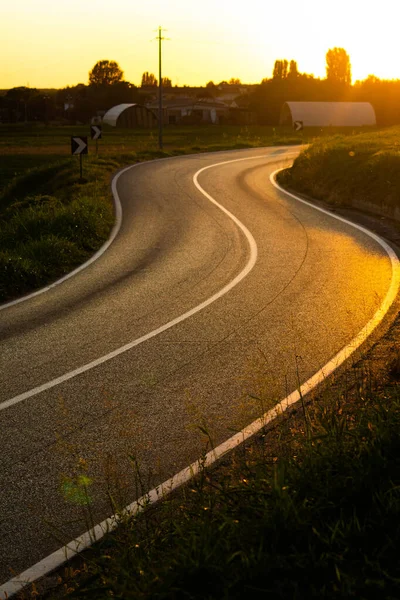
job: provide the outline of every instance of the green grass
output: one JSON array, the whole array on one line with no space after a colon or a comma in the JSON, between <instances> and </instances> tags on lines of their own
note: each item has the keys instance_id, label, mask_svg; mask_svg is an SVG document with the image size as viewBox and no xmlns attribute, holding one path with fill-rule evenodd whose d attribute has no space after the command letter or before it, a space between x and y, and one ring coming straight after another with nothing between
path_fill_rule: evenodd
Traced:
<instances>
[{"instance_id":1,"label":"green grass","mask_svg":"<svg viewBox=\"0 0 400 600\"><path fill-rule=\"evenodd\" d=\"M0 194L3 187L13 178L22 174L28 169L47 165L62 158L67 158L70 154L70 136L89 135L89 128L85 126L46 127L41 125L0 125ZM290 131L263 127L230 126L220 127L211 126L181 127L165 127L163 137L165 154L169 155L246 147L253 147L283 143L301 143L303 137ZM100 156L109 155L117 156L128 155L133 159L137 158L141 160L159 156L158 141L158 130L124 130L103 126L103 139L98 142ZM90 154L94 153L95 143L89 141Z\"/></svg>"},{"instance_id":2,"label":"green grass","mask_svg":"<svg viewBox=\"0 0 400 600\"><path fill-rule=\"evenodd\" d=\"M15 178L6 186L0 199L0 302L20 296L49 282L68 272L89 258L109 236L114 219L109 187L109 174L121 164L115 159L100 160L92 159L85 162L85 182L80 184L76 161L64 159L47 166L29 170L25 176Z\"/></svg>"},{"instance_id":3,"label":"green grass","mask_svg":"<svg viewBox=\"0 0 400 600\"><path fill-rule=\"evenodd\" d=\"M391 216L396 216L396 209L400 209L400 127L394 127L388 129L371 133L362 133L350 136L337 135L329 138L316 140L295 160L293 167L280 175L278 179L281 183L317 199L323 200L334 205L363 207Z\"/></svg>"},{"instance_id":4,"label":"green grass","mask_svg":"<svg viewBox=\"0 0 400 600\"><path fill-rule=\"evenodd\" d=\"M198 478L175 497L165 499L158 509L149 510L130 520L125 519L117 531L86 552L72 568L75 576L63 582L74 598L175 599L220 600L242 598L300 599L319 598L394 599L400 597L400 570L397 551L400 541L400 394L396 384L380 389L371 389L369 378L366 386L359 384L350 399L338 393L329 404L322 401L306 407L293 418L281 420L278 431L264 435L245 448L241 448L221 467L208 472L203 470ZM53 598L64 597L59 588ZM269 434L275 442L269 443Z\"/></svg>"},{"instance_id":5,"label":"green grass","mask_svg":"<svg viewBox=\"0 0 400 600\"><path fill-rule=\"evenodd\" d=\"M164 150L167 155L251 147L255 147L286 144L309 143L317 138L329 136L334 132L352 136L354 130L347 128L307 128L302 132L293 132L289 127L251 126L209 126L169 126L164 128ZM0 196L4 187L16 176L22 175L29 169L48 165L63 158L68 158L70 154L70 136L90 135L88 126L47 126L32 124L0 125ZM100 156L109 155L120 156L124 154L139 160L158 156L158 130L124 130L103 126L103 139L98 142ZM89 140L90 154L94 152L95 144Z\"/></svg>"},{"instance_id":6,"label":"green grass","mask_svg":"<svg viewBox=\"0 0 400 600\"><path fill-rule=\"evenodd\" d=\"M302 132L293 132L289 127L251 126L217 126L169 126L164 128L164 151L168 155L240 148L312 142L316 137L330 135L333 129L308 128ZM32 124L0 125L0 191L14 176L23 174L27 169L47 165L62 158L67 158L70 153L70 136L89 135L89 128L85 126L54 126L48 127ZM116 155L128 154L141 159L151 156L158 157L158 130L124 130L103 126L103 139L98 142L100 155ZM333 131L351 135L352 130L341 128ZM95 144L89 140L90 153L94 152Z\"/></svg>"}]
</instances>

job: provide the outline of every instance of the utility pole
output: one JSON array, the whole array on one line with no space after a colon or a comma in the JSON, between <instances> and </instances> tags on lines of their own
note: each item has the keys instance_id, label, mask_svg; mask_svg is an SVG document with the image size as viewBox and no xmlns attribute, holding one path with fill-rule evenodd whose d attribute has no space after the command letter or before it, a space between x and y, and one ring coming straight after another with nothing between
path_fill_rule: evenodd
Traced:
<instances>
[{"instance_id":1,"label":"utility pole","mask_svg":"<svg viewBox=\"0 0 400 600\"><path fill-rule=\"evenodd\" d=\"M159 148L162 149L163 147L163 116L162 93L162 41L169 38L162 37L162 32L163 30L160 25L158 29L158 34L157 38L159 46L159 104L159 108L158 112L159 116L158 120L159 122Z\"/></svg>"},{"instance_id":2,"label":"utility pole","mask_svg":"<svg viewBox=\"0 0 400 600\"><path fill-rule=\"evenodd\" d=\"M164 39L162 36L162 29L159 25L158 33L159 55L159 150L163 149L163 116L162 95L162 40Z\"/></svg>"},{"instance_id":3,"label":"utility pole","mask_svg":"<svg viewBox=\"0 0 400 600\"><path fill-rule=\"evenodd\" d=\"M160 26L158 29L158 145L161 151L163 147L162 138L163 114L162 105L162 80L161 57L161 43L164 38L163 38L161 34L162 30Z\"/></svg>"}]
</instances>

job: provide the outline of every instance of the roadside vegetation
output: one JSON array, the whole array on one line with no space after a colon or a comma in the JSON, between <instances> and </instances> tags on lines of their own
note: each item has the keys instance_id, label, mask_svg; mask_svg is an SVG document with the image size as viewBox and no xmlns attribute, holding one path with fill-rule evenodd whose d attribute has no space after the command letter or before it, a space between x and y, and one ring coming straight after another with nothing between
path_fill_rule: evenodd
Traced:
<instances>
[{"instance_id":1,"label":"roadside vegetation","mask_svg":"<svg viewBox=\"0 0 400 600\"><path fill-rule=\"evenodd\" d=\"M284 600L318 598L394 599L400 596L400 572L397 554L400 537L400 398L398 384L399 366L392 366L388 373L377 380L369 370L359 366L347 379L345 386L332 385L310 404L303 403L293 415L281 417L273 427L239 449L215 469L202 471L194 481L178 493L131 519L122 518L122 525L59 573L55 589L42 595L46 598L200 599L273 598ZM32 591L42 597L40 583L20 598L29 598Z\"/></svg>"},{"instance_id":2,"label":"roadside vegetation","mask_svg":"<svg viewBox=\"0 0 400 600\"><path fill-rule=\"evenodd\" d=\"M48 166L37 167L10 182L3 191L0 198L0 302L17 297L38 288L70 271L91 256L108 237L114 221L113 210L109 189L109 172L118 168L119 162L111 159L88 161L85 167L85 181L79 184L79 173L71 160L60 160Z\"/></svg>"},{"instance_id":3,"label":"roadside vegetation","mask_svg":"<svg viewBox=\"0 0 400 600\"><path fill-rule=\"evenodd\" d=\"M336 206L351 206L393 217L400 218L400 197L400 127L395 127L384 130L354 134L349 136L337 135L327 138L318 139L297 157L292 167L281 173L278 177L279 182L297 191Z\"/></svg>"}]
</instances>

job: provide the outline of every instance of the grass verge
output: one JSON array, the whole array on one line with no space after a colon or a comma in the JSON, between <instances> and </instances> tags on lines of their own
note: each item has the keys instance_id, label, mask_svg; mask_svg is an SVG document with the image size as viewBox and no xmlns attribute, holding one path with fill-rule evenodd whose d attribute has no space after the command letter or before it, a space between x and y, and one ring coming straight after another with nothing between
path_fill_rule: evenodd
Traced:
<instances>
[{"instance_id":1,"label":"grass verge","mask_svg":"<svg viewBox=\"0 0 400 600\"><path fill-rule=\"evenodd\" d=\"M278 176L278 182L297 191L336 206L350 206L369 210L400 219L400 127L394 127L386 130L358 134L349 136L337 135L327 138L318 139L297 157L292 167Z\"/></svg>"},{"instance_id":2,"label":"grass verge","mask_svg":"<svg viewBox=\"0 0 400 600\"><path fill-rule=\"evenodd\" d=\"M346 387L332 386L311 404L304 404L292 415L283 416L275 427L239 449L219 467L209 471L203 470L192 484L160 504L129 520L124 518L120 527L80 557L59 576L56 591L42 596L46 598L202 599L271 598L321 598L394 599L400 596L400 571L397 554L400 537L400 391L393 377L398 375L394 364L391 380L377 382L370 371L358 367L348 379ZM34 597L25 592L20 598Z\"/></svg>"},{"instance_id":3,"label":"grass verge","mask_svg":"<svg viewBox=\"0 0 400 600\"><path fill-rule=\"evenodd\" d=\"M119 161L111 159L96 159L85 162L85 181L80 184L74 161L68 160L59 161L46 167L38 167L11 182L4 190L0 200L0 302L15 298L40 287L70 271L90 257L108 238L114 219L109 187L109 173L119 167Z\"/></svg>"}]
</instances>

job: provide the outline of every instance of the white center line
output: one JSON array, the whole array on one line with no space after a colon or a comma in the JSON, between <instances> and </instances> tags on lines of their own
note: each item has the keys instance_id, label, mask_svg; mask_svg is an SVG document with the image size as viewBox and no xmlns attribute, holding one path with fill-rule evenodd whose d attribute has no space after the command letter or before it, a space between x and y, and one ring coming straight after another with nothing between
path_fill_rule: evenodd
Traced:
<instances>
[{"instance_id":1,"label":"white center line","mask_svg":"<svg viewBox=\"0 0 400 600\"><path fill-rule=\"evenodd\" d=\"M257 245L250 231L230 212L220 204L201 187L198 181L198 176L206 170L231 163L252 160L271 158L271 155L263 155L225 161L206 166L196 172L193 178L194 185L206 198L230 218L244 234L248 242L250 250L250 257L244 269L224 287L205 301L179 316L156 329L122 346L107 354L47 382L2 402L0 406L0 411L8 408L57 386L107 362L188 319L228 293L248 275L255 265L257 258ZM112 190L119 200L115 185Z\"/></svg>"},{"instance_id":2,"label":"white center line","mask_svg":"<svg viewBox=\"0 0 400 600\"><path fill-rule=\"evenodd\" d=\"M190 480L204 468L209 466L242 443L260 431L268 424L320 384L342 364L368 337L383 319L398 295L400 284L400 264L397 256L391 247L378 236L363 227L316 206L281 188L275 181L276 172L271 175L271 183L285 194L363 232L377 242L389 256L392 268L392 275L390 285L382 304L364 328L319 371L260 418L255 421L208 453L204 458L193 463L137 500L128 505L123 511L130 515L138 514L145 506L152 504ZM6 600L28 585L58 568L68 560L92 545L94 541L99 540L108 532L116 528L120 521L120 515L112 515L83 534L15 577L0 586L0 599ZM197 176L205 169L202 169L195 174L195 185L204 193L197 181Z\"/></svg>"}]
</instances>

